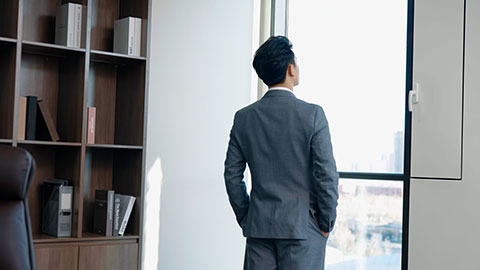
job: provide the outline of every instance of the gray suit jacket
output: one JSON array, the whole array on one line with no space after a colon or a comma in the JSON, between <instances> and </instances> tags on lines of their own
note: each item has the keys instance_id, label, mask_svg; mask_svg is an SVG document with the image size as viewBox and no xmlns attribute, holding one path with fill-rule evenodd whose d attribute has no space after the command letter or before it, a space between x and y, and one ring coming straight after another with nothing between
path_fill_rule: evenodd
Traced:
<instances>
[{"instance_id":1,"label":"gray suit jacket","mask_svg":"<svg viewBox=\"0 0 480 270\"><path fill-rule=\"evenodd\" d=\"M260 100L236 112L231 134L225 164L224 178L230 203L245 237L270 238L305 239L307 235L307 227L309 215L313 216L322 232L330 232L333 228L336 217L336 209L338 197L338 175L332 149L328 125L323 109L319 105L310 104L296 98L292 91L271 90ZM252 189L249 197L243 179L247 163L252 174Z\"/></svg>"}]
</instances>

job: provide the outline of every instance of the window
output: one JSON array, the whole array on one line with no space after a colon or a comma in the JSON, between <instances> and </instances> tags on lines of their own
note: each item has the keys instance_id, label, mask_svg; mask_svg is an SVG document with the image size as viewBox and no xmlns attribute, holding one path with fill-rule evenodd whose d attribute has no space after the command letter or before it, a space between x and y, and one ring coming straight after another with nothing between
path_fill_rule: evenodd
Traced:
<instances>
[{"instance_id":1,"label":"window","mask_svg":"<svg viewBox=\"0 0 480 270\"><path fill-rule=\"evenodd\" d=\"M322 0L316 1L296 0L290 1L288 34L300 66L300 85L295 88L297 97L322 106L329 121L335 157L339 171L397 173L403 173L404 107L406 58L407 0L382 1L376 0L350 0L330 1Z\"/></svg>"},{"instance_id":2,"label":"window","mask_svg":"<svg viewBox=\"0 0 480 270\"><path fill-rule=\"evenodd\" d=\"M403 183L399 181L387 181L340 179L339 184L339 204L337 210L337 219L335 227L329 238L326 254L326 270L354 270L358 269L373 270L396 270L401 269L402 233Z\"/></svg>"},{"instance_id":3,"label":"window","mask_svg":"<svg viewBox=\"0 0 480 270\"><path fill-rule=\"evenodd\" d=\"M411 118L405 119L405 104L406 86L410 81L410 73L407 69L407 49L409 0L382 1L378 0L350 0L328 1L290 0L288 4L288 33L300 67L300 85L295 88L296 97L322 106L329 122L334 153L341 178L339 184L339 201L337 222L327 245L326 270L400 270L405 259L404 239L405 233L403 221L408 188L408 162L404 165L405 138L410 135L404 131Z\"/></svg>"}]
</instances>

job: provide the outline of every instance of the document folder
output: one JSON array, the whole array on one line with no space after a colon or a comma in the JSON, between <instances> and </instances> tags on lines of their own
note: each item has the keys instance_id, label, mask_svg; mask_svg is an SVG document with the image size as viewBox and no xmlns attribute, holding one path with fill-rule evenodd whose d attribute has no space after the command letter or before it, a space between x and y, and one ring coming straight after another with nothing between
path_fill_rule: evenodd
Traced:
<instances>
[{"instance_id":1,"label":"document folder","mask_svg":"<svg viewBox=\"0 0 480 270\"><path fill-rule=\"evenodd\" d=\"M68 185L68 181L64 180L55 179L51 180L46 180L42 186L42 233L52 235L58 237L71 237L72 233L72 217L73 213L72 209L73 199L73 187Z\"/></svg>"}]
</instances>

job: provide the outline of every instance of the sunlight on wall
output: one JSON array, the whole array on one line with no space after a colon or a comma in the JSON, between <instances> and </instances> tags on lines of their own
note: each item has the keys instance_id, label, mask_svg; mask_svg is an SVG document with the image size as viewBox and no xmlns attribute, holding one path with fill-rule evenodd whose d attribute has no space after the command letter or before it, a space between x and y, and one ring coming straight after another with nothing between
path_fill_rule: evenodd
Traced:
<instances>
[{"instance_id":1,"label":"sunlight on wall","mask_svg":"<svg viewBox=\"0 0 480 270\"><path fill-rule=\"evenodd\" d=\"M158 269L158 254L160 235L160 208L161 200L160 200L163 177L163 173L160 158L157 157L152 167L148 171L146 179L145 188L144 222L143 245L143 261L142 269Z\"/></svg>"}]
</instances>

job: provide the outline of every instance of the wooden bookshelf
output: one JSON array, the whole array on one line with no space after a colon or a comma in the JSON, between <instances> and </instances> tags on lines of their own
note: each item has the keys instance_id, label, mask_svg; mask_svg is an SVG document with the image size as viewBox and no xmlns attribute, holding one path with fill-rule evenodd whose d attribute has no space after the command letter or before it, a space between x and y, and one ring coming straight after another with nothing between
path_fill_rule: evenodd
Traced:
<instances>
[{"instance_id":1,"label":"wooden bookshelf","mask_svg":"<svg viewBox=\"0 0 480 270\"><path fill-rule=\"evenodd\" d=\"M143 48L140 56L129 56L113 52L113 26L115 20L129 16L140 17L148 24L148 10L151 0L10 0L0 2L0 72L2 76L0 83L0 144L23 148L30 152L36 160L36 171L28 197L34 244L38 269L126 269L139 268L142 249L142 219L144 175L146 110L146 77L148 62L147 50ZM41 233L41 184L47 179L57 178L69 180L74 189L72 237L58 238ZM96 189L112 189L121 194L137 197L124 237L107 237L93 233L94 194ZM55 142L43 137L32 140L17 140L19 97L33 95L46 104L55 124L60 140ZM80 49L55 44L55 16L58 6L70 2L82 4L87 11L81 26L86 31L82 38ZM95 144L87 144L87 111L89 106L97 107ZM142 43L148 40L146 36L142 36Z\"/></svg>"}]
</instances>

